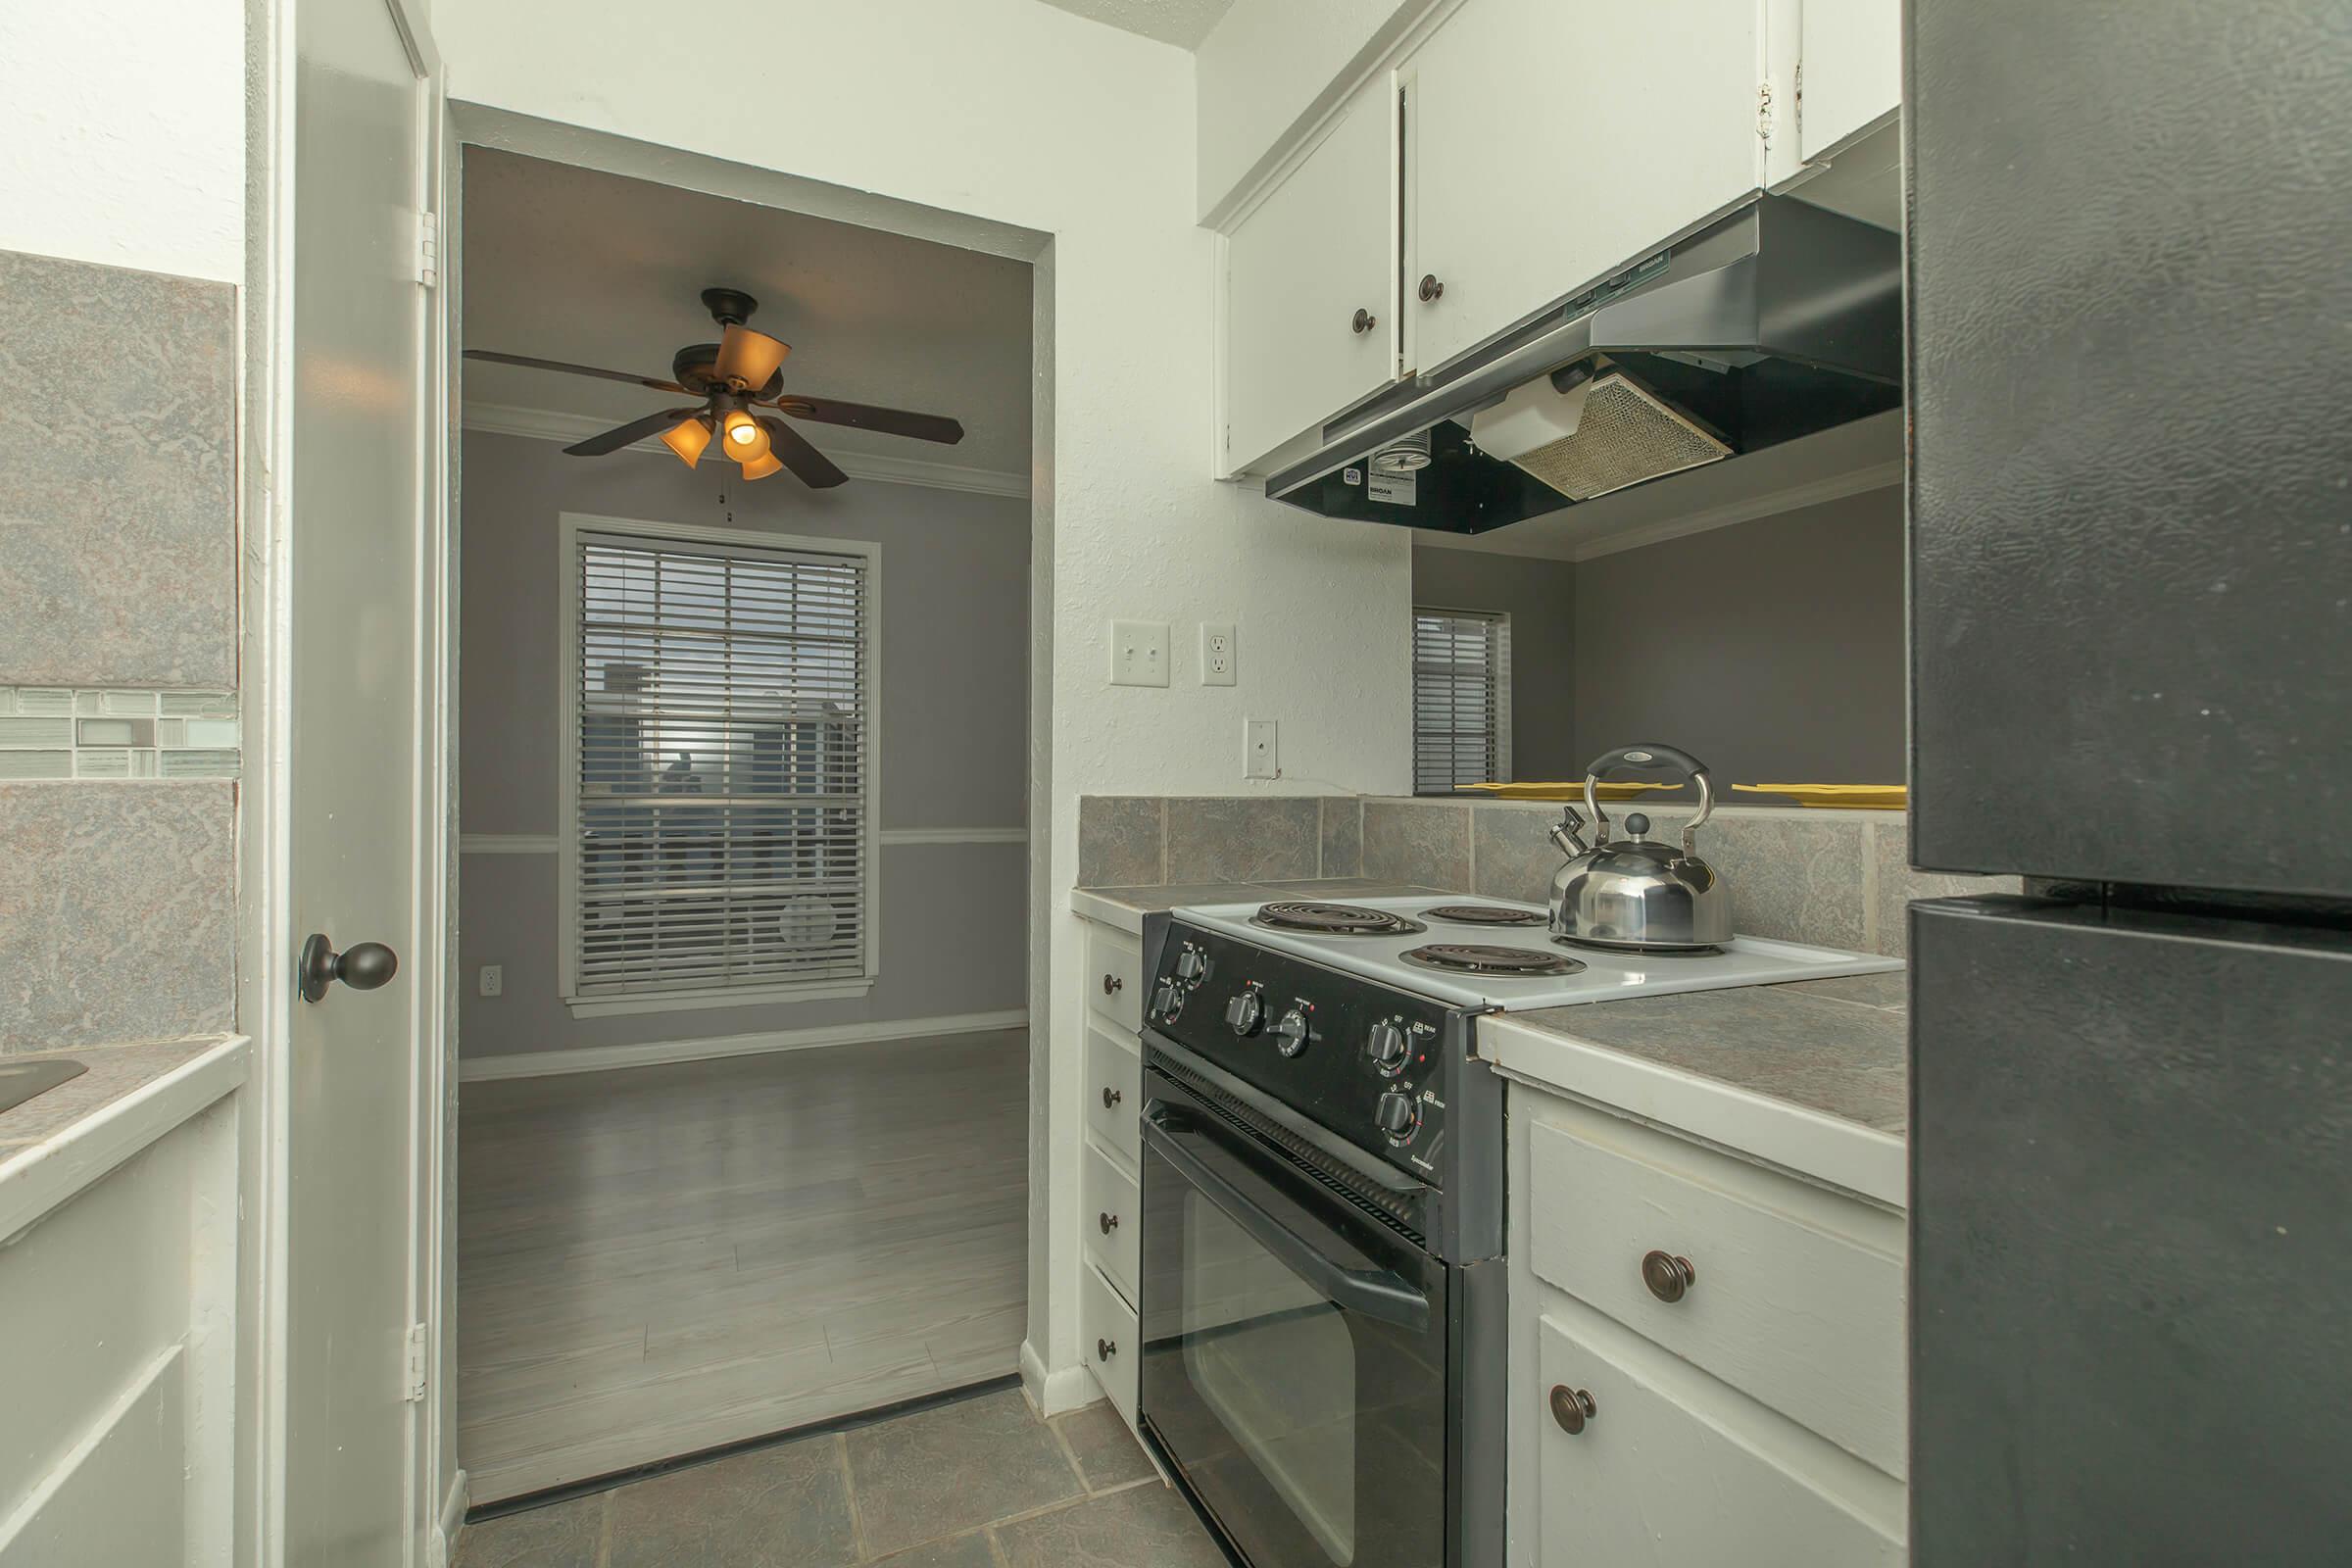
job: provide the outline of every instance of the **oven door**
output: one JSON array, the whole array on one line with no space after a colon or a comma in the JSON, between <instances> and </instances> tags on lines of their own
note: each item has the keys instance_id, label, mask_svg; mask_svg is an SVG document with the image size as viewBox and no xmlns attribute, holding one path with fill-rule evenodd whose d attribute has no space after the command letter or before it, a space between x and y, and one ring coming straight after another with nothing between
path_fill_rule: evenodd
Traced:
<instances>
[{"instance_id":1,"label":"oven door","mask_svg":"<svg viewBox=\"0 0 2352 1568\"><path fill-rule=\"evenodd\" d=\"M1163 1073L1148 1070L1142 1156L1142 1420L1164 1456L1252 1568L1445 1568L1446 1533L1447 1268Z\"/></svg>"}]
</instances>

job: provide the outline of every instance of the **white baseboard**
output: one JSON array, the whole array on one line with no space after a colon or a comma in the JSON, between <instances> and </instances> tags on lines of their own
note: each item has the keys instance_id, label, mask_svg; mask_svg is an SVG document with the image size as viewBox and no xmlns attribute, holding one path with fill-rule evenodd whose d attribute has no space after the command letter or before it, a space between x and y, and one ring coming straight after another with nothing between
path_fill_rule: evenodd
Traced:
<instances>
[{"instance_id":1,"label":"white baseboard","mask_svg":"<svg viewBox=\"0 0 2352 1568\"><path fill-rule=\"evenodd\" d=\"M1106 1396L1085 1366L1078 1364L1049 1373L1031 1342L1024 1340L1019 1352L1020 1374L1024 1393L1032 1406L1043 1416L1054 1416L1101 1400Z\"/></svg>"},{"instance_id":2,"label":"white baseboard","mask_svg":"<svg viewBox=\"0 0 2352 1568\"><path fill-rule=\"evenodd\" d=\"M460 1060L461 1083L558 1075L829 1047L1023 1028L1029 1020L1026 1008L993 1012L893 1020L616 1046L494 1054Z\"/></svg>"},{"instance_id":3,"label":"white baseboard","mask_svg":"<svg viewBox=\"0 0 2352 1568\"><path fill-rule=\"evenodd\" d=\"M427 1548L427 1568L447 1568L454 1558L457 1543L468 1504L468 1480L466 1471L460 1467L454 1474Z\"/></svg>"}]
</instances>

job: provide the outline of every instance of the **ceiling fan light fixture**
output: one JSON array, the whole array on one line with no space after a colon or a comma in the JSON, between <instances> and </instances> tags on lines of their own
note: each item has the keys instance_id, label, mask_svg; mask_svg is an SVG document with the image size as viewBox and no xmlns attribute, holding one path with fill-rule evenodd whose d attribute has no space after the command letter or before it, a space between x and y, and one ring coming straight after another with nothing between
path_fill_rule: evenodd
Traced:
<instances>
[{"instance_id":1,"label":"ceiling fan light fixture","mask_svg":"<svg viewBox=\"0 0 2352 1568\"><path fill-rule=\"evenodd\" d=\"M780 470L784 466L772 452L764 452L757 458L744 461L741 466L742 475L748 481L763 478Z\"/></svg>"},{"instance_id":2,"label":"ceiling fan light fixture","mask_svg":"<svg viewBox=\"0 0 2352 1568\"><path fill-rule=\"evenodd\" d=\"M689 467L695 466L712 439L712 426L707 418L697 416L679 421L661 433L662 441Z\"/></svg>"},{"instance_id":3,"label":"ceiling fan light fixture","mask_svg":"<svg viewBox=\"0 0 2352 1568\"><path fill-rule=\"evenodd\" d=\"M722 425L727 456L740 460L765 453L768 443L765 434L752 416L739 408L725 414Z\"/></svg>"}]
</instances>

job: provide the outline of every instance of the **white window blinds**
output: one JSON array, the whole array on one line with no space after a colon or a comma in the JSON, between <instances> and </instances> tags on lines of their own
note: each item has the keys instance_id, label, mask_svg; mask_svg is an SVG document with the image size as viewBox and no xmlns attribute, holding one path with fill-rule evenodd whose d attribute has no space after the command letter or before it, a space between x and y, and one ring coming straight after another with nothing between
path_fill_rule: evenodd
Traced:
<instances>
[{"instance_id":1,"label":"white window blinds","mask_svg":"<svg viewBox=\"0 0 2352 1568\"><path fill-rule=\"evenodd\" d=\"M1416 794L1450 794L1457 785L1510 780L1509 730L1509 629L1507 615L1484 612L1415 609L1413 628L1413 775Z\"/></svg>"},{"instance_id":2,"label":"white window blinds","mask_svg":"<svg viewBox=\"0 0 2352 1568\"><path fill-rule=\"evenodd\" d=\"M577 528L570 531L573 808L565 824L572 916L567 993L573 1001L783 988L858 979L871 971L872 560L861 546L846 551L624 535Z\"/></svg>"}]
</instances>

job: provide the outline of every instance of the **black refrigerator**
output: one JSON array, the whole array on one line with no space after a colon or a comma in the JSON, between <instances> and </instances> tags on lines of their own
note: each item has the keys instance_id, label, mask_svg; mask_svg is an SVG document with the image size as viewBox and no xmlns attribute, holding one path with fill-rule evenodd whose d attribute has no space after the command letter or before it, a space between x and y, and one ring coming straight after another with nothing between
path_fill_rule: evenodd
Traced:
<instances>
[{"instance_id":1,"label":"black refrigerator","mask_svg":"<svg viewBox=\"0 0 2352 1568\"><path fill-rule=\"evenodd\" d=\"M2352 1563L2352 0L1908 0L1905 36L1913 863L2024 877L2024 896L1932 901L1912 906L1912 1551L1917 1566Z\"/></svg>"}]
</instances>

